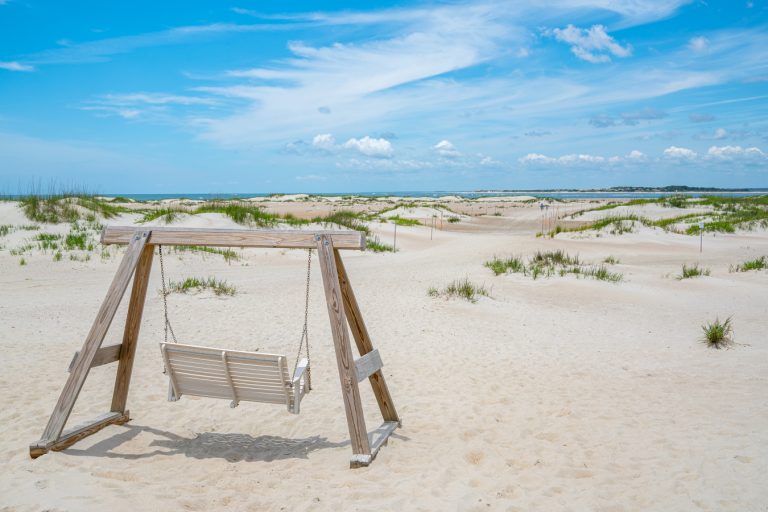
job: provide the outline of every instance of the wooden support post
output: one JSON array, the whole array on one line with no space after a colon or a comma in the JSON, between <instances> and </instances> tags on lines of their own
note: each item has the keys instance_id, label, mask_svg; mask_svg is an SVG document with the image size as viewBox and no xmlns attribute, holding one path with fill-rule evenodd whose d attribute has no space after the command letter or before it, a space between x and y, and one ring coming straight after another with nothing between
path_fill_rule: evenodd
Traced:
<instances>
[{"instance_id":1,"label":"wooden support post","mask_svg":"<svg viewBox=\"0 0 768 512\"><path fill-rule=\"evenodd\" d=\"M40 440L30 446L30 453L32 457L40 456L54 447L60 439L65 424L72 410L87 377L95 356L109 328L123 296L149 238L151 231L135 231L130 241L125 254L80 352L80 356L69 376Z\"/></svg>"},{"instance_id":2,"label":"wooden support post","mask_svg":"<svg viewBox=\"0 0 768 512\"><path fill-rule=\"evenodd\" d=\"M346 313L352 333L360 354L364 356L373 350L373 345L364 321L339 252L335 251L334 253L338 276ZM380 369L368 377L384 420L390 422L400 422L383 374Z\"/></svg>"},{"instance_id":3,"label":"wooden support post","mask_svg":"<svg viewBox=\"0 0 768 512\"><path fill-rule=\"evenodd\" d=\"M331 326L348 426L353 453L352 465L355 466L355 456L360 455L371 457L370 443L367 433L356 375L353 356L350 344L343 301L339 285L339 280L332 238L323 234L317 236L317 246L327 305Z\"/></svg>"},{"instance_id":4,"label":"wooden support post","mask_svg":"<svg viewBox=\"0 0 768 512\"><path fill-rule=\"evenodd\" d=\"M154 255L154 245L146 245L142 252L135 273L124 331L111 407L110 411L124 413L125 411L132 370L141 323L150 273Z\"/></svg>"}]
</instances>

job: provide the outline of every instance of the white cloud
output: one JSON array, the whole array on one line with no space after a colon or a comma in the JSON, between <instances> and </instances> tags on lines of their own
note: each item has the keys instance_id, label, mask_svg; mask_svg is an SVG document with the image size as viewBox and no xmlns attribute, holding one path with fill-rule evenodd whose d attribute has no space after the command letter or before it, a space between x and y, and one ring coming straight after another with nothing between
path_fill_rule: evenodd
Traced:
<instances>
[{"instance_id":1,"label":"white cloud","mask_svg":"<svg viewBox=\"0 0 768 512\"><path fill-rule=\"evenodd\" d=\"M325 150L330 151L334 149L336 145L336 141L332 134L327 133L325 134L318 134L313 138L312 145L316 148Z\"/></svg>"},{"instance_id":2,"label":"white cloud","mask_svg":"<svg viewBox=\"0 0 768 512\"><path fill-rule=\"evenodd\" d=\"M706 37L698 36L699 37L694 37L689 40L688 47L691 50L695 52L703 52L707 50L709 46L709 41Z\"/></svg>"},{"instance_id":3,"label":"white cloud","mask_svg":"<svg viewBox=\"0 0 768 512\"><path fill-rule=\"evenodd\" d=\"M385 158L392 158L394 151L392 144L388 140L381 138L373 138L366 136L360 139L352 138L345 142L343 146L346 149L355 150L367 156Z\"/></svg>"},{"instance_id":4,"label":"white cloud","mask_svg":"<svg viewBox=\"0 0 768 512\"><path fill-rule=\"evenodd\" d=\"M35 68L33 66L25 64L15 61L0 61L0 69L11 71L27 72L34 71Z\"/></svg>"},{"instance_id":5,"label":"white cloud","mask_svg":"<svg viewBox=\"0 0 768 512\"><path fill-rule=\"evenodd\" d=\"M645 154L638 150L632 150L627 156L628 159L633 160L641 160L646 158Z\"/></svg>"},{"instance_id":6,"label":"white cloud","mask_svg":"<svg viewBox=\"0 0 768 512\"><path fill-rule=\"evenodd\" d=\"M446 140L442 140L432 147L435 152L442 157L447 158L456 158L461 156L461 154L450 141Z\"/></svg>"},{"instance_id":7,"label":"white cloud","mask_svg":"<svg viewBox=\"0 0 768 512\"><path fill-rule=\"evenodd\" d=\"M767 155L757 147L743 148L740 146L711 146L706 153L708 157L716 159L724 159L729 160L738 158L757 159L765 159L768 155Z\"/></svg>"},{"instance_id":8,"label":"white cloud","mask_svg":"<svg viewBox=\"0 0 768 512\"><path fill-rule=\"evenodd\" d=\"M663 153L665 157L683 160L687 160L696 158L697 154L696 152L690 149L681 147L671 146L666 148Z\"/></svg>"},{"instance_id":9,"label":"white cloud","mask_svg":"<svg viewBox=\"0 0 768 512\"><path fill-rule=\"evenodd\" d=\"M537 153L530 153L517 160L523 164L555 164L567 166L568 165L591 164L618 163L622 159L619 157L613 157L607 158L602 156L586 154L569 154L558 157L551 157Z\"/></svg>"},{"instance_id":10,"label":"white cloud","mask_svg":"<svg viewBox=\"0 0 768 512\"><path fill-rule=\"evenodd\" d=\"M610 55L623 58L631 56L631 47L621 45L606 32L606 27L602 25L594 25L588 29L579 28L569 24L566 28L547 31L545 33L553 36L559 41L570 44L572 53L580 59L594 63L602 63L611 61Z\"/></svg>"},{"instance_id":11,"label":"white cloud","mask_svg":"<svg viewBox=\"0 0 768 512\"><path fill-rule=\"evenodd\" d=\"M146 104L151 105L167 105L171 104L186 105L215 105L219 103L218 99L195 96L179 95L156 93L133 93L131 94L109 94L100 96L98 102L103 104L120 105Z\"/></svg>"}]
</instances>

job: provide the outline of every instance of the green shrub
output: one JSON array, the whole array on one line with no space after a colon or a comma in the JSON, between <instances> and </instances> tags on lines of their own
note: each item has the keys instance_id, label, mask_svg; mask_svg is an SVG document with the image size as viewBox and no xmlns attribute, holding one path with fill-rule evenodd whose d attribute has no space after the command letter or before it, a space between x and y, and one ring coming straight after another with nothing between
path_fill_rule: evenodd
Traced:
<instances>
[{"instance_id":1,"label":"green shrub","mask_svg":"<svg viewBox=\"0 0 768 512\"><path fill-rule=\"evenodd\" d=\"M733 331L732 320L730 316L724 321L722 322L717 319L712 323L708 323L701 326L704 333L703 341L708 347L718 349L732 345L733 341L732 337Z\"/></svg>"},{"instance_id":2,"label":"green shrub","mask_svg":"<svg viewBox=\"0 0 768 512\"><path fill-rule=\"evenodd\" d=\"M762 256L753 260L749 260L735 266L735 267L731 266L731 272L744 272L756 270L760 270L768 268L768 256Z\"/></svg>"},{"instance_id":3,"label":"green shrub","mask_svg":"<svg viewBox=\"0 0 768 512\"><path fill-rule=\"evenodd\" d=\"M710 275L710 269L701 267L696 263L690 267L683 263L681 274L677 278L679 280L697 277Z\"/></svg>"}]
</instances>

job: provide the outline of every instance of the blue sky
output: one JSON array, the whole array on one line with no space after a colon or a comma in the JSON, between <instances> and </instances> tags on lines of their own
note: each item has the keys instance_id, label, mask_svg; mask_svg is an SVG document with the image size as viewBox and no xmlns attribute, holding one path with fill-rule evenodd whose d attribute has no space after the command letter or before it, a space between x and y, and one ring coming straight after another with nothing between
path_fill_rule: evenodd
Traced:
<instances>
[{"instance_id":1,"label":"blue sky","mask_svg":"<svg viewBox=\"0 0 768 512\"><path fill-rule=\"evenodd\" d=\"M34 0L0 0L0 191L12 192L33 182L75 184L105 193L242 192L326 192L581 187L628 185L768 186L768 1L568 0L497 2L320 3L316 2L42 2Z\"/></svg>"}]
</instances>

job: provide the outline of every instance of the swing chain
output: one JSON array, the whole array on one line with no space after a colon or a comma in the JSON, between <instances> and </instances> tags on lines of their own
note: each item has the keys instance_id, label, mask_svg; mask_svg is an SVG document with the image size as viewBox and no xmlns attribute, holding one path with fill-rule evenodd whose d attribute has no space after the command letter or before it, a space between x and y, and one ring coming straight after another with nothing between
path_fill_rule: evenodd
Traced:
<instances>
[{"instance_id":1,"label":"swing chain","mask_svg":"<svg viewBox=\"0 0 768 512\"><path fill-rule=\"evenodd\" d=\"M306 377L308 390L312 390L311 377L311 362L309 348L308 325L308 314L309 308L310 286L311 266L312 256L312 248L308 249L307 270L306 281L305 302L304 321L302 333L294 368L294 374L295 374L301 355L302 348L305 344L305 349L307 360L307 364Z\"/></svg>"},{"instance_id":2,"label":"swing chain","mask_svg":"<svg viewBox=\"0 0 768 512\"><path fill-rule=\"evenodd\" d=\"M166 286L165 270L163 256L163 249L162 245L158 245L161 272L162 288L162 292L164 311L165 324L164 327L164 339L165 343L168 343L168 336L169 330L174 343L178 343L169 319L167 299L168 294L170 293Z\"/></svg>"}]
</instances>

